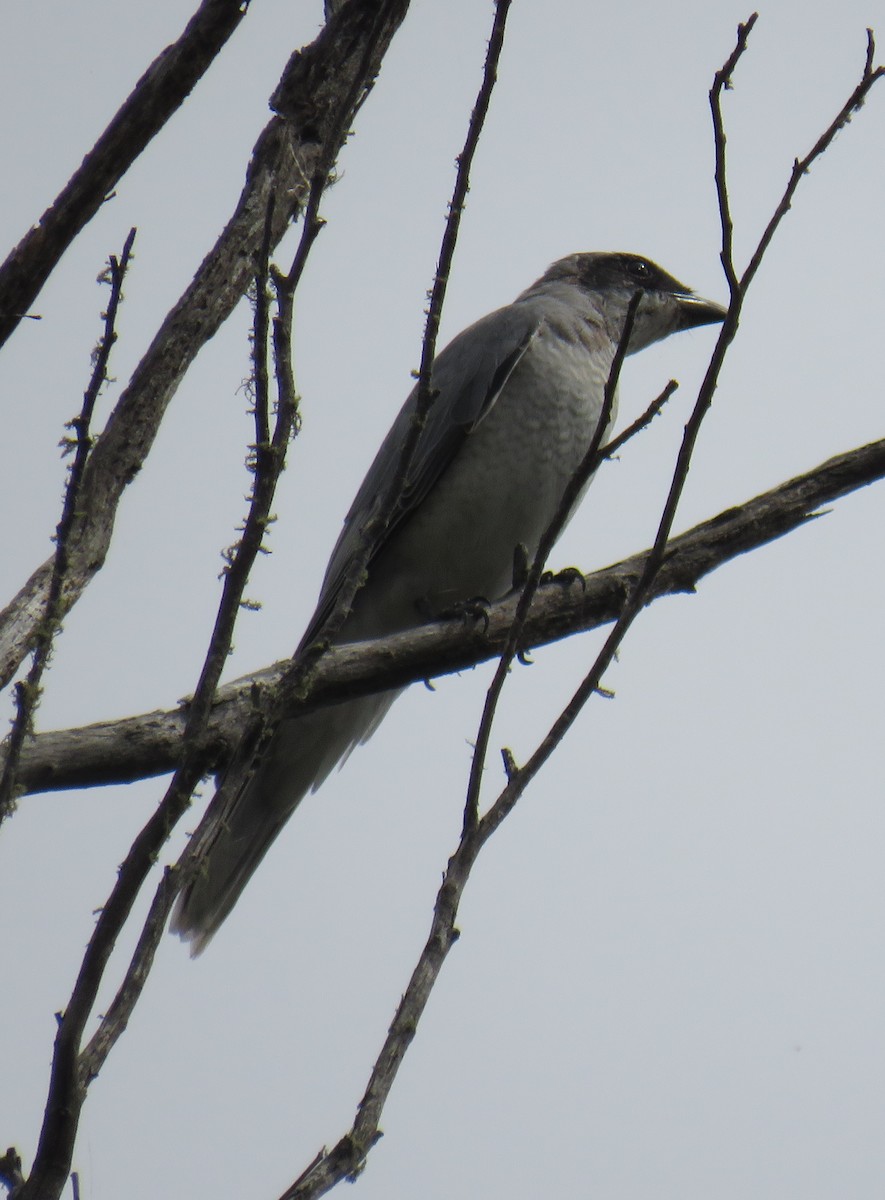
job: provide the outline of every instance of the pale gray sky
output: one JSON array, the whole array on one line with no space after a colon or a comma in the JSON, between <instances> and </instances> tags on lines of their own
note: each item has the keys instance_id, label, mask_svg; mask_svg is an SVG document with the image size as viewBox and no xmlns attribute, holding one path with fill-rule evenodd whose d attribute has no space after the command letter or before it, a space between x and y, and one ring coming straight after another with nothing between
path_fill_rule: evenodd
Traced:
<instances>
[{"instance_id":1,"label":"pale gray sky","mask_svg":"<svg viewBox=\"0 0 885 1200\"><path fill-rule=\"evenodd\" d=\"M692 596L663 601L641 616L607 682L618 699L593 703L477 865L459 921L461 933L388 1104L381 1141L357 1187L363 1200L564 1196L668 1200L880 1200L885 1186L885 964L882 487L842 500L825 519L716 573ZM277 1195L322 1146L344 1133L426 931L440 874L457 839L470 752L488 669L411 690L368 745L299 810L207 953L195 963L168 937L132 1024L89 1094L75 1161L88 1200ZM723 300L707 89L749 10L724 0L596 6L576 0L515 0L491 116L481 142L444 320L443 339L524 288L555 258L579 248L643 252L706 295ZM409 388L454 168L481 71L492 6L471 0L415 1L347 148L297 310L297 367L305 424L279 495L272 556L260 562L249 593L265 605L239 625L231 676L280 658L297 644L343 515L377 444ZM315 36L322 5L259 0L213 70L77 242L0 360L5 597L48 554L64 479L56 444L79 402L105 296L93 281L134 223L140 231L112 368L121 386L231 210L274 83L290 51ZM759 277L696 455L678 525L682 528L885 431L881 357L885 95L880 88L804 184ZM68 619L47 685L40 727L74 724L166 706L194 687L217 597L220 557L244 511L248 311L242 308L201 355L177 396L148 465L123 500L109 563ZM4 965L0 1137L30 1158L40 1125L55 1020L116 867L164 786L149 783L25 800L0 841L0 960ZM53 198L150 59L182 29L191 0L160 0L149 6L37 0L3 8L0 49L3 253ZM738 254L749 253L788 175L858 81L869 24L885 35L885 1L767 4L726 104ZM700 329L632 359L622 384L622 422L634 417L672 375L682 384L665 417L600 475L554 556L554 565L601 566L648 545L714 331ZM524 760L595 653L590 635L537 654L534 667L515 671L494 738Z\"/></svg>"}]
</instances>

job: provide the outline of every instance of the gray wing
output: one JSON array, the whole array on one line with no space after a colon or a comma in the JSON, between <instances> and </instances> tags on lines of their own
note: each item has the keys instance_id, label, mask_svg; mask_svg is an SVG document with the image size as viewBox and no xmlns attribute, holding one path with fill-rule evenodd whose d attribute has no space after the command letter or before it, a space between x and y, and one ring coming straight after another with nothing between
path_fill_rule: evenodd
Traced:
<instances>
[{"instance_id":1,"label":"gray wing","mask_svg":"<svg viewBox=\"0 0 885 1200\"><path fill-rule=\"evenodd\" d=\"M432 368L432 387L438 392L417 443L406 483L386 530L372 548L370 563L399 526L414 512L455 457L461 445L492 408L541 327L540 317L533 305L516 303L485 316L455 337L437 357ZM378 511L397 465L417 402L417 385L406 401L383 442L349 510L326 571L317 608L301 644L306 645L316 638L332 609L353 559L361 550L361 532L368 520Z\"/></svg>"}]
</instances>

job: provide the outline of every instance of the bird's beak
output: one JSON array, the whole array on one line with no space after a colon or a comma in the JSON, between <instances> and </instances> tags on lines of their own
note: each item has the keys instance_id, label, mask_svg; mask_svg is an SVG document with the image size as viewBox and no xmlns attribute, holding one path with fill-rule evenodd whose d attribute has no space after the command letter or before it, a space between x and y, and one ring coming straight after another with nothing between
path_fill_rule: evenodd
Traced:
<instances>
[{"instance_id":1,"label":"bird's beak","mask_svg":"<svg viewBox=\"0 0 885 1200\"><path fill-rule=\"evenodd\" d=\"M684 293L673 293L672 298L676 303L679 315L679 329L683 330L724 321L727 314L727 309L715 302L705 299L690 292Z\"/></svg>"}]
</instances>

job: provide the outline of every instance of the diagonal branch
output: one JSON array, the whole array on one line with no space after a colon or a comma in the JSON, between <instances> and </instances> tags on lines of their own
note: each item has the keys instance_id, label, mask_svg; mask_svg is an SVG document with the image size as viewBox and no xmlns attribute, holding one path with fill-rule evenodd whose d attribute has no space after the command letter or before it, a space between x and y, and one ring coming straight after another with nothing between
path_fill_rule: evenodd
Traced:
<instances>
[{"instance_id":1,"label":"diagonal branch","mask_svg":"<svg viewBox=\"0 0 885 1200\"><path fill-rule=\"evenodd\" d=\"M885 73L885 66L874 67L875 41L872 29L867 29L867 45L865 63L860 81L836 116L811 149L802 159L795 160L785 191L762 236L740 280L741 288L745 291L755 275L763 257L778 227L790 208L796 191L802 179L810 170L815 161L824 154L840 131L845 128L855 114L860 110L873 87ZM718 93L715 97L714 112L718 109L720 98ZM717 188L721 199L722 189Z\"/></svg>"},{"instance_id":2,"label":"diagonal branch","mask_svg":"<svg viewBox=\"0 0 885 1200\"><path fill-rule=\"evenodd\" d=\"M548 557L585 487L608 452L601 445L610 424L621 370L643 293L635 292L629 303L623 327L606 383L601 411L584 457L565 488L553 517L543 534L520 595L518 606L505 647L486 695L472 758L464 809L464 832L475 828L478 820L480 791L494 716L514 659L519 651L524 627ZM676 387L672 382L648 410L653 416ZM636 428L644 427L645 422L641 419Z\"/></svg>"},{"instance_id":3,"label":"diagonal branch","mask_svg":"<svg viewBox=\"0 0 885 1200\"><path fill-rule=\"evenodd\" d=\"M354 0L341 8L311 45L291 56L273 99L278 111L256 142L237 209L182 297L171 310L121 396L96 447L84 480L82 507L69 539L70 566L61 598L62 613L68 610L103 564L113 531L117 506L124 489L139 472L151 448L167 406L195 356L229 316L250 285L270 200L274 198L272 249L306 203L317 163L334 162L351 122L340 120L341 97L353 95L351 119L370 89L383 56L408 7L409 0ZM26 654L45 607L52 567L51 559L38 568L0 617L0 684L5 684Z\"/></svg>"},{"instance_id":4,"label":"diagonal branch","mask_svg":"<svg viewBox=\"0 0 885 1200\"><path fill-rule=\"evenodd\" d=\"M248 7L239 0L203 0L177 41L165 49L149 67L80 166L50 206L15 247L0 268L0 347L4 344L24 316L70 244L98 210L128 169L188 96L238 26Z\"/></svg>"},{"instance_id":5,"label":"diagonal branch","mask_svg":"<svg viewBox=\"0 0 885 1200\"><path fill-rule=\"evenodd\" d=\"M640 609L653 597L656 581L668 555L668 541L700 426L711 404L724 355L736 332L745 284L732 292L732 302L685 432L652 550L645 558L639 579L627 594L619 617L578 692L525 766L518 770L509 768L507 785L487 812L475 823L467 816L458 846L449 860L436 900L429 936L402 997L374 1067L353 1126L329 1152L323 1152L281 1200L299 1200L328 1190L324 1180L316 1188L313 1181L324 1174L327 1162L334 1164L334 1180L347 1176L349 1163L360 1169L365 1155L379 1135L380 1114L403 1058L408 1049L448 953L459 936L455 923L461 898L473 865L487 840L509 814L528 782L546 761L587 698L597 689L603 674Z\"/></svg>"},{"instance_id":6,"label":"diagonal branch","mask_svg":"<svg viewBox=\"0 0 885 1200\"><path fill-rule=\"evenodd\" d=\"M669 540L702 424L711 407L727 350L735 337L746 293L758 267L808 165L826 150L838 130L844 126L883 71L871 68L874 46L871 33L861 82L806 158L794 170L781 201L766 228L742 278L739 279L733 260L721 107L722 92L730 85L731 75L745 50L755 17L739 27L736 48L715 77L710 96L716 152L716 178L722 237L722 262L731 290L730 304L694 406L686 425L653 545L645 559L641 573L593 665L559 717L522 769L508 768L508 783L478 826L478 835L483 841L490 836L511 811L524 790L547 761L588 700L600 687L602 679L637 615L653 596L655 581L669 552Z\"/></svg>"},{"instance_id":7,"label":"diagonal branch","mask_svg":"<svg viewBox=\"0 0 885 1200\"><path fill-rule=\"evenodd\" d=\"M181 759L159 809L141 836L151 833L151 863L189 803L193 791L204 771L203 743L214 696L231 643L236 619L254 561L261 549L277 484L285 466L288 444L299 428L299 402L292 364L292 331L295 293L323 222L319 215L319 206L331 177L332 159L318 161L312 178L300 236L290 271L285 275L269 262L274 200L270 198L256 273L252 342L255 438L250 464L254 479L249 513L238 545L229 553L222 598L200 679L189 706ZM164 871L125 975L113 1001L78 1060L78 1075L83 1089L96 1076L127 1025L148 976L173 902L196 862L192 861L174 871ZM329 139L331 155L358 100L360 72L351 87L338 101L337 130ZM270 431L271 403L267 361L270 334L277 391L273 435ZM132 900L143 883L147 872L136 864L126 881ZM276 295L276 310L271 327L268 281L272 277Z\"/></svg>"},{"instance_id":8,"label":"diagonal branch","mask_svg":"<svg viewBox=\"0 0 885 1200\"><path fill-rule=\"evenodd\" d=\"M468 126L464 147L457 159L457 174L441 246L435 279L430 293L420 367L418 375L420 396L416 416L425 412L430 403L431 374L444 302L462 217L469 189L470 172L497 79L497 73L511 0L497 0L493 25L488 45L483 76Z\"/></svg>"}]
</instances>

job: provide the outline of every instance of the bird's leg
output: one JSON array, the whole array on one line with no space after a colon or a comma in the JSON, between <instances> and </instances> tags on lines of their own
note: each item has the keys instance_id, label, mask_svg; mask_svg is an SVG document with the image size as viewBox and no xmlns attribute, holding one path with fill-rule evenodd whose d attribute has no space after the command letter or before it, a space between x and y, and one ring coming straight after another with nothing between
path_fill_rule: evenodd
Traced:
<instances>
[{"instance_id":1,"label":"bird's leg","mask_svg":"<svg viewBox=\"0 0 885 1200\"><path fill-rule=\"evenodd\" d=\"M528 547L522 542L515 544L513 555L512 586L513 592L520 592L524 587L528 579L529 563Z\"/></svg>"}]
</instances>

